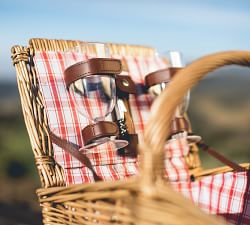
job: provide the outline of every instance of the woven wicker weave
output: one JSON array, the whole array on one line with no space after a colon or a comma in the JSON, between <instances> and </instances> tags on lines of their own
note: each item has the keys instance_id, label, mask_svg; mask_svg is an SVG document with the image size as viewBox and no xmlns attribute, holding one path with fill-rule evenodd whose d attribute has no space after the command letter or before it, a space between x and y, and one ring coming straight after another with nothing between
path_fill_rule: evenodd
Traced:
<instances>
[{"instance_id":1,"label":"woven wicker weave","mask_svg":"<svg viewBox=\"0 0 250 225\"><path fill-rule=\"evenodd\" d=\"M30 139L42 185L42 188L37 191L38 196L42 207L44 224L67 224L71 225L80 224L189 224L210 224L208 223L221 224L203 213L195 207L190 207L190 202L177 194L170 189L162 178L163 155L161 151L168 132L169 123L175 107L190 85L183 83L183 89L176 91L174 85L178 80L189 77L184 73L195 74L193 70L201 72L200 67L191 66L182 72L175 80L171 86L170 91L164 93L157 101L154 105L153 112L145 134L145 142L140 145L140 149L143 149L142 172L139 178L132 178L126 181L106 182L99 182L92 184L71 185L66 187L62 168L54 160L51 142L48 136L48 125L42 97L40 93L33 61L33 56L37 50L65 51L69 48L76 45L78 41L51 40L41 39L30 39L30 47L14 46L12 49L12 57L17 73L17 79L23 112L26 125ZM124 52L131 55L150 55L154 54L154 49L146 47L114 44L110 44L112 51L117 54ZM193 150L186 159L190 166L195 172L199 167L199 160L197 152L197 148L193 145ZM246 58L250 59L249 55L241 53L240 57ZM169 93L176 98L168 100ZM169 102L166 106L165 102L166 98ZM224 60L218 65L223 65ZM238 62L237 56L234 62ZM206 62L205 58L202 65ZM225 55L226 60L228 55Z\"/></svg>"}]
</instances>

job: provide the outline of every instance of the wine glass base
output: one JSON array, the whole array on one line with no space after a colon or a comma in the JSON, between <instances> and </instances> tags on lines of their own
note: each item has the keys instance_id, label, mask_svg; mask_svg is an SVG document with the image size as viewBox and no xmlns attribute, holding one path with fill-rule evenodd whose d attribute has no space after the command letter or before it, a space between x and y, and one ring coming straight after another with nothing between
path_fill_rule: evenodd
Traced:
<instances>
[{"instance_id":1,"label":"wine glass base","mask_svg":"<svg viewBox=\"0 0 250 225\"><path fill-rule=\"evenodd\" d=\"M189 145L200 142L201 140L201 136L196 135L192 134L188 134L187 132L182 132L178 133L172 136L172 139L185 138L187 139Z\"/></svg>"},{"instance_id":2,"label":"wine glass base","mask_svg":"<svg viewBox=\"0 0 250 225\"><path fill-rule=\"evenodd\" d=\"M201 137L197 135L188 135L187 138L189 144L197 143L201 141Z\"/></svg>"},{"instance_id":3,"label":"wine glass base","mask_svg":"<svg viewBox=\"0 0 250 225\"><path fill-rule=\"evenodd\" d=\"M109 143L117 150L125 147L129 144L128 141L124 140L114 139L113 140L107 137L102 138L98 139L87 145L83 146L80 150L80 151L91 149L100 145L107 143Z\"/></svg>"},{"instance_id":4,"label":"wine glass base","mask_svg":"<svg viewBox=\"0 0 250 225\"><path fill-rule=\"evenodd\" d=\"M115 148L117 150L125 147L129 144L128 141L124 140L111 140L111 141Z\"/></svg>"}]
</instances>

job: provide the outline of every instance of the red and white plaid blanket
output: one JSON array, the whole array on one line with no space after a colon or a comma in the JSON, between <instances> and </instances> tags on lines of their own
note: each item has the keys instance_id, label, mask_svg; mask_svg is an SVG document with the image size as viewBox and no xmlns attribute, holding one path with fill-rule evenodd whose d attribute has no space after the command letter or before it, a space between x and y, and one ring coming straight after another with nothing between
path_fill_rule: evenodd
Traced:
<instances>
[{"instance_id":1,"label":"red and white plaid blanket","mask_svg":"<svg viewBox=\"0 0 250 225\"><path fill-rule=\"evenodd\" d=\"M44 98L45 106L48 116L48 122L51 130L60 137L81 146L84 144L81 136L81 130L90 122L78 112L72 98L66 89L63 74L65 67L65 62L74 59L86 60L86 55L67 52L37 52L34 58L34 60L41 89ZM131 95L129 101L136 131L140 138L149 115L150 106L152 102L153 97L143 92L144 76L148 73L166 67L165 63L158 57L149 57L113 56L126 61L127 66L132 78L137 85L137 90L139 94L137 96ZM104 180L115 180L125 178L138 173L138 162L136 157L126 157L118 156L115 151L110 145L106 144L98 147L93 151L89 150L85 152L96 172ZM55 160L64 168L67 184L78 183L93 182L94 180L92 172L66 152L56 145L53 144ZM93 105L91 110L98 110L98 106L93 109ZM176 164L177 162L172 163Z\"/></svg>"},{"instance_id":2,"label":"red and white plaid blanket","mask_svg":"<svg viewBox=\"0 0 250 225\"><path fill-rule=\"evenodd\" d=\"M231 172L227 172L229 173L224 173L205 177L198 181L193 182L187 181L172 182L173 187L180 192L197 204L200 208L209 213L223 216L227 221L233 224L244 225L250 225L250 173L243 172L237 173Z\"/></svg>"},{"instance_id":3,"label":"red and white plaid blanket","mask_svg":"<svg viewBox=\"0 0 250 225\"><path fill-rule=\"evenodd\" d=\"M188 167L185 162L184 157L189 153L189 147L185 138L168 142L165 147L165 173L172 183L175 189L191 199L203 209L209 213L222 215L235 224L250 224L250 199L249 176L245 173L228 173L206 177L199 181L191 182ZM63 72L65 68L65 62L68 57L80 57L84 60L86 56L80 55L75 56L71 53L59 52L36 52L34 59L36 70L48 117L48 122L51 130L60 137L81 146L84 144L81 135L81 129L88 125L88 120L78 113L73 100L67 91L63 76ZM138 93L137 95L131 95L129 100L136 131L140 139L149 115L151 104L153 100L152 96L144 92L144 78L146 74L166 67L165 63L158 57L112 56L124 60L125 60L131 77L136 84ZM113 180L124 179L138 173L138 161L136 157L132 157L118 156L111 146L107 144L96 148L94 152L86 151L85 154L89 158L96 173L100 177L104 180ZM55 159L64 169L67 184L95 182L91 171L58 146L53 145Z\"/></svg>"}]
</instances>

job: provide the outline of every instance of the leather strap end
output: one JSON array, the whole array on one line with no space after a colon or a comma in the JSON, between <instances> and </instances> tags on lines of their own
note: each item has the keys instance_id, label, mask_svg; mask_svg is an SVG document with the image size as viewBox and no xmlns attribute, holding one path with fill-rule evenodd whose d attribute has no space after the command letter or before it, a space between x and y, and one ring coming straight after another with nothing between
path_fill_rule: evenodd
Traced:
<instances>
[{"instance_id":1,"label":"leather strap end","mask_svg":"<svg viewBox=\"0 0 250 225\"><path fill-rule=\"evenodd\" d=\"M162 69L148 74L145 78L145 83L147 87L148 88L149 88L155 85L163 83L167 83L173 78L176 73L182 69L183 68L170 67L168 68Z\"/></svg>"},{"instance_id":2,"label":"leather strap end","mask_svg":"<svg viewBox=\"0 0 250 225\"><path fill-rule=\"evenodd\" d=\"M116 75L116 84L118 91L118 96L120 92L130 94L136 94L136 87L134 82L131 78L130 76L124 75Z\"/></svg>"},{"instance_id":3,"label":"leather strap end","mask_svg":"<svg viewBox=\"0 0 250 225\"><path fill-rule=\"evenodd\" d=\"M203 142L201 140L197 145L204 151L206 152L224 164L230 167L235 171L240 172L249 172L249 170L234 162L228 159L210 147Z\"/></svg>"},{"instance_id":4,"label":"leather strap end","mask_svg":"<svg viewBox=\"0 0 250 225\"><path fill-rule=\"evenodd\" d=\"M138 137L138 135L136 134L129 134L129 144L126 148L126 152L128 155L135 156L138 154L137 147L139 142Z\"/></svg>"}]
</instances>

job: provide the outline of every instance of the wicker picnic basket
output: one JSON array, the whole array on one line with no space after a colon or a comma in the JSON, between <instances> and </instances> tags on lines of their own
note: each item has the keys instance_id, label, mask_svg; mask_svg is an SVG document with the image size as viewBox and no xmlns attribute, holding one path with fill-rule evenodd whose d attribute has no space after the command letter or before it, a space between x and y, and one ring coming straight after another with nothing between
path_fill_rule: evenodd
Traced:
<instances>
[{"instance_id":1,"label":"wicker picnic basket","mask_svg":"<svg viewBox=\"0 0 250 225\"><path fill-rule=\"evenodd\" d=\"M145 132L144 142L139 145L141 156L141 171L140 176L121 181L109 182L98 182L91 184L81 184L65 186L63 169L56 163L53 157L53 149L48 133L48 123L36 75L36 71L33 61L33 57L38 50L49 51L65 51L79 42L73 41L38 39L31 39L29 47L16 46L12 47L12 58L16 69L18 86L20 94L25 123L27 128L42 186L37 192L42 209L44 225L67 224L71 225L80 224L207 224L212 223L221 225L221 222L203 213L195 207L190 207L190 202L169 188L163 177L163 147L169 132L170 121L176 107L188 89L192 86L208 72L221 66L229 64L250 65L250 52L243 52L223 53L203 58L189 66L179 74L166 91L154 103L151 116ZM130 54L150 55L155 53L153 48L115 44L109 44L113 52L126 52ZM200 164L197 150L194 146L186 158L190 171L200 171ZM215 173L222 171L218 169L209 173ZM230 170L229 167L222 170Z\"/></svg>"}]
</instances>

